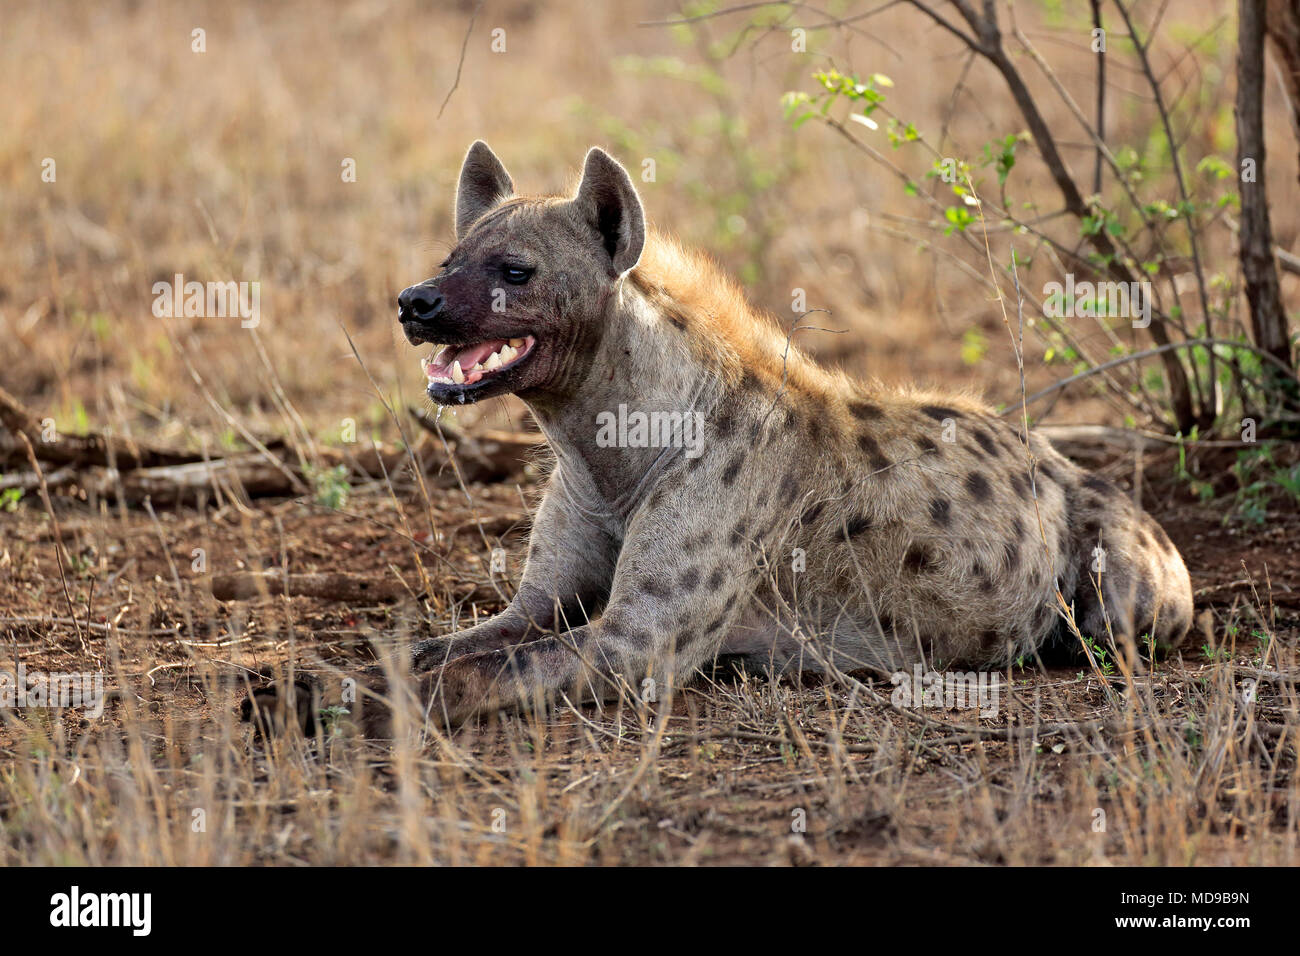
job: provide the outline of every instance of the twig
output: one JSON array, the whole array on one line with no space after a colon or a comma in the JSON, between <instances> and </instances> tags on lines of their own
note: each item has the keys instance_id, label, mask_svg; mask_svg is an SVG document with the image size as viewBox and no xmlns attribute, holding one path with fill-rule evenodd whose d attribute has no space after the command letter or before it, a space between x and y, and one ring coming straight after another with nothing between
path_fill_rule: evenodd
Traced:
<instances>
[{"instance_id":1,"label":"twig","mask_svg":"<svg viewBox=\"0 0 1300 956\"><path fill-rule=\"evenodd\" d=\"M485 0L479 0L471 16L462 44L454 81L441 104L437 117L440 119L447 104L458 87L465 58L469 39L477 17Z\"/></svg>"},{"instance_id":2,"label":"twig","mask_svg":"<svg viewBox=\"0 0 1300 956\"><path fill-rule=\"evenodd\" d=\"M402 583L372 576L340 572L322 573L281 574L277 571L243 572L214 575L211 580L211 590L215 599L225 601L246 599L266 595L304 596L345 602L398 600L407 596L408 592Z\"/></svg>"},{"instance_id":3,"label":"twig","mask_svg":"<svg viewBox=\"0 0 1300 956\"><path fill-rule=\"evenodd\" d=\"M52 505L41 467L38 462L32 443L24 431L16 431L17 436L24 445L30 462L40 481L40 494L45 508L50 518L54 531L54 547L63 593L83 652L90 656L90 652L80 624L77 620L67 580L63 559L64 548L61 531L56 512Z\"/></svg>"},{"instance_id":4,"label":"twig","mask_svg":"<svg viewBox=\"0 0 1300 956\"><path fill-rule=\"evenodd\" d=\"M1019 410L1026 405L1076 382L1121 364L1137 361L1155 355L1177 349L1200 347L1221 346L1249 351L1277 365L1294 378L1296 374L1275 356L1261 349L1246 343L1209 338L1188 340L1181 342L1166 343L1154 348L1120 357L1071 376L1032 395L1021 404L1004 409L1003 415Z\"/></svg>"},{"instance_id":5,"label":"twig","mask_svg":"<svg viewBox=\"0 0 1300 956\"><path fill-rule=\"evenodd\" d=\"M1171 161L1181 199L1184 204L1190 206L1191 201L1186 185L1178 148L1160 85L1151 68L1147 52L1149 47L1140 40L1122 0L1115 0L1115 5L1124 21L1138 57L1144 75L1150 84L1170 152ZM1193 215L1184 216L1189 236L1190 248L1207 337L1213 338L1213 321L1199 248L1199 239ZM1213 384L1217 381L1215 356L1211 350L1208 365L1208 381ZM1214 401L1212 387L1210 402ZM1211 409L1212 414L1218 409Z\"/></svg>"},{"instance_id":6,"label":"twig","mask_svg":"<svg viewBox=\"0 0 1300 956\"><path fill-rule=\"evenodd\" d=\"M114 437L93 432L82 435L59 435L56 441L46 442L41 439L42 430L37 414L0 386L0 423L15 435L24 435L37 450L40 459L58 464L92 465L105 466L113 462L122 470L144 467L182 464L200 460L201 455L151 447Z\"/></svg>"},{"instance_id":7,"label":"twig","mask_svg":"<svg viewBox=\"0 0 1300 956\"><path fill-rule=\"evenodd\" d=\"M1094 194L1100 194L1102 189L1104 128L1105 87L1105 67L1106 55L1104 47L1097 52L1097 82L1095 123L1099 142L1096 150L1094 173ZM1101 0L1091 0L1094 29L1104 34L1101 11Z\"/></svg>"}]
</instances>

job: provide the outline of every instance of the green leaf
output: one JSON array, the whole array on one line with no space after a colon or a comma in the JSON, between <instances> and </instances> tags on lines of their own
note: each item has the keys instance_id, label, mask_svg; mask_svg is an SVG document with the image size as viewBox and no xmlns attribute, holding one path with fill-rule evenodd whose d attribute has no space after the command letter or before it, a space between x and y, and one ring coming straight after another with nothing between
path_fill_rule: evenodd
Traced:
<instances>
[{"instance_id":1,"label":"green leaf","mask_svg":"<svg viewBox=\"0 0 1300 956\"><path fill-rule=\"evenodd\" d=\"M986 338L978 328L971 328L964 333L961 348L961 359L965 365L976 365L985 355L987 348Z\"/></svg>"},{"instance_id":2,"label":"green leaf","mask_svg":"<svg viewBox=\"0 0 1300 956\"><path fill-rule=\"evenodd\" d=\"M1233 177L1233 169L1226 161L1215 155L1207 155L1196 165L1196 172L1205 173L1219 180Z\"/></svg>"}]
</instances>

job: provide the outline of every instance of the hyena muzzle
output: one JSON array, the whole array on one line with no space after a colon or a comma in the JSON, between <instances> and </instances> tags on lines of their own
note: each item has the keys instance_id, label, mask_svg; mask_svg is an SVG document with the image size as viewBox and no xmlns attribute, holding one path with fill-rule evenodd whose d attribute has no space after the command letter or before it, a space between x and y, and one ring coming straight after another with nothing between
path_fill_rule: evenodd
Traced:
<instances>
[{"instance_id":1,"label":"hyena muzzle","mask_svg":"<svg viewBox=\"0 0 1300 956\"><path fill-rule=\"evenodd\" d=\"M914 665L994 667L1035 652L1060 634L1172 649L1192 625L1192 596L1185 564L1161 527L1109 481L1075 467L1048 444L967 397L861 383L817 366L708 261L647 228L635 186L622 166L599 148L588 153L579 187L571 197L517 198L509 175L485 143L475 142L466 155L455 200L456 243L437 275L399 294L399 322L411 344L437 343L423 363L430 399L443 406L515 393L527 404L554 452L555 463L534 521L522 580L508 608L474 627L416 643L411 663L426 714L453 724L476 713L555 699L597 700L683 680L719 655L736 655L777 672L801 669L888 673ZM387 684L376 670L363 681L374 699L364 706L370 732L385 732Z\"/></svg>"}]
</instances>

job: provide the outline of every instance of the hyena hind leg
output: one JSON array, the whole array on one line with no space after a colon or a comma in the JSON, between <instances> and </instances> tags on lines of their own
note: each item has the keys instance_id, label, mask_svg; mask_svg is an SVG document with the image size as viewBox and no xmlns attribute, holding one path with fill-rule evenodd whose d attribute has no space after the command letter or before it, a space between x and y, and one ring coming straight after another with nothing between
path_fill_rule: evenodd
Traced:
<instances>
[{"instance_id":1,"label":"hyena hind leg","mask_svg":"<svg viewBox=\"0 0 1300 956\"><path fill-rule=\"evenodd\" d=\"M1074 567L1078 570L1072 600L1076 625L1084 636L1100 642L1111 636L1123 648L1131 637L1145 655L1149 643L1164 654L1177 649L1192 625L1193 601L1189 575L1180 553L1157 522L1134 505L1117 487L1096 476L1088 475L1082 484L1083 502L1072 511L1071 522Z\"/></svg>"}]
</instances>

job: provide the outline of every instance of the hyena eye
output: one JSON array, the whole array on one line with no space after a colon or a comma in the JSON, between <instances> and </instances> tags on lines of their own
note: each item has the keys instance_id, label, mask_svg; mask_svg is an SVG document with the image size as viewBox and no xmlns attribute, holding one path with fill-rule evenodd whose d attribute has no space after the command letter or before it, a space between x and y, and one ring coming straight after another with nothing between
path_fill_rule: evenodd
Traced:
<instances>
[{"instance_id":1,"label":"hyena eye","mask_svg":"<svg viewBox=\"0 0 1300 956\"><path fill-rule=\"evenodd\" d=\"M526 283L532 275L534 270L526 267L508 265L503 267L502 272L504 278L509 284L521 285Z\"/></svg>"}]
</instances>

